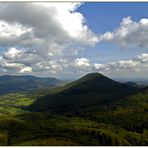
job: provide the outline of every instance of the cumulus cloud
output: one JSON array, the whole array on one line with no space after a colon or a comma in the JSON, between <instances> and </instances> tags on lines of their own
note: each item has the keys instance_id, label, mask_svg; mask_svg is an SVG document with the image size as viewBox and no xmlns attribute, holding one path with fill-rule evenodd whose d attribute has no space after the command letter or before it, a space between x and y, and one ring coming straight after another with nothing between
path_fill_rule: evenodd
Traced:
<instances>
[{"instance_id":1,"label":"cumulus cloud","mask_svg":"<svg viewBox=\"0 0 148 148\"><path fill-rule=\"evenodd\" d=\"M132 59L123 61L122 59L122 61L118 61L105 64L101 64L95 63L94 66L95 69L102 72L108 72L110 73L116 71L124 72L126 71L130 72L133 71L131 72L142 71L148 71L148 54L144 53L140 55L139 55Z\"/></svg>"},{"instance_id":2,"label":"cumulus cloud","mask_svg":"<svg viewBox=\"0 0 148 148\"><path fill-rule=\"evenodd\" d=\"M25 68L21 68L20 73L31 72L32 72L32 68L30 67L23 67Z\"/></svg>"},{"instance_id":3,"label":"cumulus cloud","mask_svg":"<svg viewBox=\"0 0 148 148\"><path fill-rule=\"evenodd\" d=\"M17 63L13 63L15 62L11 63L9 61L9 63L4 59L1 57L0 58L0 68L1 72L7 73L8 72L9 74L11 70L11 74L14 73L22 73L31 72L32 70L32 68L23 64Z\"/></svg>"},{"instance_id":4,"label":"cumulus cloud","mask_svg":"<svg viewBox=\"0 0 148 148\"><path fill-rule=\"evenodd\" d=\"M0 3L0 43L1 47L6 49L2 54L0 60L0 67L1 73L9 73L13 72L20 73L28 72L37 73L44 71L47 75L51 73L55 73L61 71L62 67L66 67L68 64L65 62L70 62L70 57L76 54L87 46L94 46L98 41L98 36L92 32L90 28L86 25L84 16L81 13L77 12L77 8L81 6L81 3L74 3L70 2L62 3L56 3L50 2L52 3ZM89 64L84 60L83 67Z\"/></svg>"},{"instance_id":5,"label":"cumulus cloud","mask_svg":"<svg viewBox=\"0 0 148 148\"><path fill-rule=\"evenodd\" d=\"M103 33L105 34L100 35L99 39L100 43L102 41L112 42L120 45L124 47L130 47L143 48L148 47L148 20L147 18L143 18L141 19L137 22L131 19L133 18L130 17L126 17L125 19L124 17L120 24L119 28L117 28L113 31L112 32L110 31Z\"/></svg>"},{"instance_id":6,"label":"cumulus cloud","mask_svg":"<svg viewBox=\"0 0 148 148\"><path fill-rule=\"evenodd\" d=\"M57 43L63 44L67 43L68 44L74 42L74 41L81 44L85 44L94 45L98 40L97 36L85 25L85 19L81 13L75 11L80 5L80 3L9 3L5 4L0 4L0 19L5 21L9 23L7 23L8 28L13 27L15 23L15 26L13 31L11 31L14 35L18 34L17 35L21 36L25 34L27 33L25 32L30 32L30 34L28 33L28 36L33 36L33 38L42 39L46 42L48 42L47 41L51 43L53 42L59 44ZM15 29L15 27L19 27L19 30Z\"/></svg>"},{"instance_id":7,"label":"cumulus cloud","mask_svg":"<svg viewBox=\"0 0 148 148\"><path fill-rule=\"evenodd\" d=\"M0 34L1 32L0 36L3 37L18 36L19 36L25 33L25 32L29 32L31 29L32 28L28 28L24 26L24 28L21 24L15 23L13 23L11 24L5 21L2 21L1 19L0 24Z\"/></svg>"},{"instance_id":8,"label":"cumulus cloud","mask_svg":"<svg viewBox=\"0 0 148 148\"><path fill-rule=\"evenodd\" d=\"M79 58L75 59L75 66L82 67L86 67L90 66L89 60L86 58Z\"/></svg>"},{"instance_id":9,"label":"cumulus cloud","mask_svg":"<svg viewBox=\"0 0 148 148\"><path fill-rule=\"evenodd\" d=\"M37 39L34 35L33 37L33 32L31 31L33 31L31 27L24 26L21 24L17 22L11 22L11 23L4 20L0 20L0 45L2 46L6 46L6 47L19 45L24 46L29 46L33 44L37 44L38 41L38 43L40 42L39 39Z\"/></svg>"},{"instance_id":10,"label":"cumulus cloud","mask_svg":"<svg viewBox=\"0 0 148 148\"><path fill-rule=\"evenodd\" d=\"M4 58L12 59L15 58L20 57L22 53L22 51L17 49L18 48L11 47L13 48L9 48L8 51L4 52L3 57L4 55Z\"/></svg>"},{"instance_id":11,"label":"cumulus cloud","mask_svg":"<svg viewBox=\"0 0 148 148\"><path fill-rule=\"evenodd\" d=\"M79 12L77 12L77 8L81 6L81 3L73 3L69 2L63 3L55 3L0 3L0 47L5 49L0 56L0 74L18 74L29 73L41 76L49 76L52 74L73 74L75 75L81 73L83 74L94 71L102 72L106 73L114 71L146 71L148 63L148 54L142 54L132 59L124 61L116 61L111 63L105 64L99 63L94 63L87 57L79 57L79 51L84 50L86 46L94 47L96 43L104 41L117 43L125 47L148 47L148 19L144 18L137 22L133 21L130 17L124 18L120 24L120 27L111 32L106 32L99 36L94 33L86 24L86 21L83 15Z\"/></svg>"}]
</instances>

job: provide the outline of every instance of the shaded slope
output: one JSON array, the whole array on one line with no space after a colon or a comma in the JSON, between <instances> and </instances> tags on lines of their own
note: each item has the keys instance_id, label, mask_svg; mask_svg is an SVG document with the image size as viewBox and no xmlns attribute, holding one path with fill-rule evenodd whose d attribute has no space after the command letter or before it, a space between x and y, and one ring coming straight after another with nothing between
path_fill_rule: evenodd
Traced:
<instances>
[{"instance_id":1,"label":"shaded slope","mask_svg":"<svg viewBox=\"0 0 148 148\"><path fill-rule=\"evenodd\" d=\"M40 89L44 89L53 87L58 86L64 83L62 81L55 78L41 78L33 76L28 75L24 76L14 76L6 75L4 76L0 76L0 92L1 96L3 94L14 92L26 91L30 91Z\"/></svg>"},{"instance_id":2,"label":"shaded slope","mask_svg":"<svg viewBox=\"0 0 148 148\"><path fill-rule=\"evenodd\" d=\"M125 107L136 108L138 108L143 107L140 109L144 109L144 106L148 107L148 87L144 88L143 88L138 91L135 93L126 97L123 99L121 99L115 102L116 107L118 105Z\"/></svg>"},{"instance_id":3,"label":"shaded slope","mask_svg":"<svg viewBox=\"0 0 148 148\"><path fill-rule=\"evenodd\" d=\"M129 94L137 90L137 87L135 87L120 83L110 79L105 76L98 73L91 73L93 74L88 74L80 79L65 86L61 90L61 91L54 94L51 94L40 98L32 104L29 108L34 111L42 111L47 110L53 112L59 113L72 112L78 114L78 110L81 109L90 107L92 109L89 111L96 111L96 107L97 109L103 105L108 104L113 101L117 100L119 98L124 97Z\"/></svg>"},{"instance_id":4,"label":"shaded slope","mask_svg":"<svg viewBox=\"0 0 148 148\"><path fill-rule=\"evenodd\" d=\"M147 87L137 91L137 92L124 98L118 100L111 104L107 109L102 112L98 112L98 113L94 115L94 118L100 122L104 122L110 124L110 123L115 125L119 126L128 130L139 132L141 133L142 132L146 129L148 129L148 91L148 87Z\"/></svg>"}]
</instances>

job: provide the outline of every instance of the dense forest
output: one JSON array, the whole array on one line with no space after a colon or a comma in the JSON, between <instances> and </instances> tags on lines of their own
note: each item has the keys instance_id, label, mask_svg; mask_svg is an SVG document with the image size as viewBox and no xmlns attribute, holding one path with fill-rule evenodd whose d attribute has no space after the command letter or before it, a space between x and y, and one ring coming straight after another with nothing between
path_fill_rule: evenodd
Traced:
<instances>
[{"instance_id":1,"label":"dense forest","mask_svg":"<svg viewBox=\"0 0 148 148\"><path fill-rule=\"evenodd\" d=\"M131 83L120 83L98 73L91 73L73 82L52 88L28 91L21 91L5 93L0 96L0 145L10 146L8 145L17 146L144 146L148 145L148 87L140 87Z\"/></svg>"}]
</instances>

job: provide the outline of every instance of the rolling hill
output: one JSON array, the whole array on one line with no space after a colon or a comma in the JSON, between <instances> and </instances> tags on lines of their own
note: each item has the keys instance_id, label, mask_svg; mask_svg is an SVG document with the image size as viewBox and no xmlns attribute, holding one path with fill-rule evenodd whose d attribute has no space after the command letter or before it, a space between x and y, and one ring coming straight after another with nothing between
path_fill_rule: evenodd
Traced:
<instances>
[{"instance_id":1,"label":"rolling hill","mask_svg":"<svg viewBox=\"0 0 148 148\"><path fill-rule=\"evenodd\" d=\"M58 86L64 84L64 82L55 78L41 78L29 75L20 76L16 76L4 75L5 76L0 76L0 95L1 95L14 92L18 92L31 91L41 89L45 89Z\"/></svg>"},{"instance_id":2,"label":"rolling hill","mask_svg":"<svg viewBox=\"0 0 148 148\"><path fill-rule=\"evenodd\" d=\"M79 114L79 111L87 108L88 110L89 111L85 113L91 112L92 113L100 109L104 106L113 102L120 98L122 98L138 90L138 88L134 86L129 85L117 82L101 74L97 73L92 73L86 75L78 80L70 83L60 88L60 91L52 94L47 95L38 99L33 104L29 106L30 109L34 111L41 111L48 110L49 112L62 113L68 113L72 112L72 114Z\"/></svg>"}]
</instances>

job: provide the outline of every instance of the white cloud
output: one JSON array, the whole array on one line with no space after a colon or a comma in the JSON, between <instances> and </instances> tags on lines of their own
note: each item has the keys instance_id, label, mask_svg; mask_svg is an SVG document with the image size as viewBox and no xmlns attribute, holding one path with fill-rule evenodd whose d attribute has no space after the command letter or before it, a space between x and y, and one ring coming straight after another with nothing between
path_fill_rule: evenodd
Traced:
<instances>
[{"instance_id":1,"label":"white cloud","mask_svg":"<svg viewBox=\"0 0 148 148\"><path fill-rule=\"evenodd\" d=\"M47 62L43 61L45 62L40 62L35 64L34 66L34 70L37 71L42 71L40 70L50 72L52 73L55 73L61 71L62 69L61 65L55 61L45 61Z\"/></svg>"},{"instance_id":2,"label":"white cloud","mask_svg":"<svg viewBox=\"0 0 148 148\"><path fill-rule=\"evenodd\" d=\"M16 58L21 56L22 52L23 51L16 49L18 48L11 47L13 48L9 48L8 51L4 52L4 57L9 59L10 58L11 59Z\"/></svg>"},{"instance_id":3,"label":"white cloud","mask_svg":"<svg viewBox=\"0 0 148 148\"><path fill-rule=\"evenodd\" d=\"M105 65L103 64L94 63L94 67L97 69L104 69L105 67Z\"/></svg>"},{"instance_id":4,"label":"white cloud","mask_svg":"<svg viewBox=\"0 0 148 148\"><path fill-rule=\"evenodd\" d=\"M20 72L21 73L32 72L32 68L30 67L25 67L21 69Z\"/></svg>"},{"instance_id":5,"label":"white cloud","mask_svg":"<svg viewBox=\"0 0 148 148\"><path fill-rule=\"evenodd\" d=\"M122 22L120 24L119 28L117 28L112 32L109 31L104 33L105 34L100 35L99 39L100 43L102 41L113 42L120 45L124 47L130 47L143 48L148 47L148 20L147 18L143 18L138 21L139 22L133 21L131 17L125 17L127 18L123 18Z\"/></svg>"},{"instance_id":6,"label":"white cloud","mask_svg":"<svg viewBox=\"0 0 148 148\"><path fill-rule=\"evenodd\" d=\"M44 76L50 76L50 74L72 74L76 75L80 73L86 73L94 71L104 72L106 73L116 71L146 71L148 66L148 54L142 54L132 59L124 61L117 61L110 63L106 64L98 63L94 63L87 58L79 58L79 52L85 49L86 46L93 46L100 41L114 42L121 45L125 47L148 47L148 18L143 18L137 22L133 21L130 17L124 18L120 24L120 27L116 29L112 32L106 32L98 37L95 33L92 32L90 28L86 25L86 21L83 15L79 12L77 12L77 8L81 6L81 3L74 3L68 2L66 3L6 3L0 4L0 45L6 49L0 56L0 74L6 74L31 73L35 75Z\"/></svg>"},{"instance_id":7,"label":"white cloud","mask_svg":"<svg viewBox=\"0 0 148 148\"><path fill-rule=\"evenodd\" d=\"M17 63L9 63L4 59L1 57L0 60L0 66L1 72L5 72L3 73L10 72L11 70L12 73L10 74L14 73L18 73L31 72L32 70L32 68L23 64Z\"/></svg>"},{"instance_id":8,"label":"white cloud","mask_svg":"<svg viewBox=\"0 0 148 148\"><path fill-rule=\"evenodd\" d=\"M16 46L20 45L24 46L29 45L35 43L35 41L37 40L34 36L34 38L31 37L33 37L32 32L32 28L30 27L24 26L21 24L17 22L9 22L2 20L0 20L0 45L3 46L13 46L18 45ZM30 40L31 38L32 38L32 40Z\"/></svg>"},{"instance_id":9,"label":"white cloud","mask_svg":"<svg viewBox=\"0 0 148 148\"><path fill-rule=\"evenodd\" d=\"M97 44L98 39L96 35L87 27L85 23L85 19L81 13L74 11L82 4L78 3L72 3L69 2L65 3L16 3L0 4L0 19L6 21L4 22L9 22L6 24L12 24L7 28L11 28L14 23L18 26L14 27L14 32L17 33L20 37L24 33L29 32L27 35L31 36L32 34L32 38L42 39L44 40L44 44L47 42L54 43L62 45L63 44L77 44L75 43L90 45L94 46L96 42ZM15 28L19 28L19 30L15 29Z\"/></svg>"},{"instance_id":10,"label":"white cloud","mask_svg":"<svg viewBox=\"0 0 148 148\"><path fill-rule=\"evenodd\" d=\"M89 60L86 58L79 58L75 59L75 66L82 67L86 67L90 66Z\"/></svg>"},{"instance_id":11,"label":"white cloud","mask_svg":"<svg viewBox=\"0 0 148 148\"><path fill-rule=\"evenodd\" d=\"M123 61L122 59L122 61L118 61L105 64L100 64L96 63L94 64L94 68L98 70L98 71L107 72L111 73L116 71L123 72L128 72L145 71L145 72L148 71L148 54L144 53L140 55L139 55L132 59Z\"/></svg>"},{"instance_id":12,"label":"white cloud","mask_svg":"<svg viewBox=\"0 0 148 148\"><path fill-rule=\"evenodd\" d=\"M29 28L17 23L11 23L11 24L5 21L2 21L1 19L0 24L0 37L7 37L14 36L18 37L27 32L31 31L31 28Z\"/></svg>"},{"instance_id":13,"label":"white cloud","mask_svg":"<svg viewBox=\"0 0 148 148\"><path fill-rule=\"evenodd\" d=\"M138 56L133 60L137 61L140 61L142 63L148 62L148 54L146 53L144 53Z\"/></svg>"},{"instance_id":14,"label":"white cloud","mask_svg":"<svg viewBox=\"0 0 148 148\"><path fill-rule=\"evenodd\" d=\"M26 72L39 73L43 71L47 75L51 73L57 73L64 68L70 64L65 62L70 62L70 57L77 55L80 50L85 49L86 46L94 46L98 42L98 38L96 34L92 32L90 28L86 25L84 16L81 13L77 12L77 8L83 4L79 3L66 2L64 3L56 3L50 2L52 3L0 3L0 45L7 49L2 53L0 62L4 63L0 65L1 69L1 73L5 72L9 73L14 72L19 73ZM89 61L78 61L79 65L85 67L89 65Z\"/></svg>"}]
</instances>

